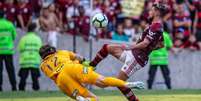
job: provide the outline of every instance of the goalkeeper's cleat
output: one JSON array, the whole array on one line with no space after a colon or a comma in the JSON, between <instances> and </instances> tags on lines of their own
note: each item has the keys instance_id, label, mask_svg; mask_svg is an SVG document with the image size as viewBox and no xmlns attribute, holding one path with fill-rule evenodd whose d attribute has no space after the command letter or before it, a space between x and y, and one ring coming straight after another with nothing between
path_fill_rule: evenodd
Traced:
<instances>
[{"instance_id":1,"label":"goalkeeper's cleat","mask_svg":"<svg viewBox=\"0 0 201 101\"><path fill-rule=\"evenodd\" d=\"M126 83L126 86L130 88L137 89L145 89L145 84L143 82L139 81L135 82L130 82Z\"/></svg>"},{"instance_id":2,"label":"goalkeeper's cleat","mask_svg":"<svg viewBox=\"0 0 201 101\"><path fill-rule=\"evenodd\" d=\"M86 99L85 98L81 96L77 96L76 99L76 101L88 101L90 100Z\"/></svg>"}]
</instances>

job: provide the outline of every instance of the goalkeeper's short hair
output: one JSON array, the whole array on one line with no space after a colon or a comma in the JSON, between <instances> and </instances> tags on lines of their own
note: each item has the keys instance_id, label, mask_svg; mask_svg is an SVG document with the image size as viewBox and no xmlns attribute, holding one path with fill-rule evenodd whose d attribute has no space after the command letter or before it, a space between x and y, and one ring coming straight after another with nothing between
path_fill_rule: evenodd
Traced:
<instances>
[{"instance_id":1,"label":"goalkeeper's short hair","mask_svg":"<svg viewBox=\"0 0 201 101\"><path fill-rule=\"evenodd\" d=\"M41 47L39 51L39 53L42 59L43 59L48 56L48 55L53 54L56 52L56 48L50 45L45 45Z\"/></svg>"}]
</instances>

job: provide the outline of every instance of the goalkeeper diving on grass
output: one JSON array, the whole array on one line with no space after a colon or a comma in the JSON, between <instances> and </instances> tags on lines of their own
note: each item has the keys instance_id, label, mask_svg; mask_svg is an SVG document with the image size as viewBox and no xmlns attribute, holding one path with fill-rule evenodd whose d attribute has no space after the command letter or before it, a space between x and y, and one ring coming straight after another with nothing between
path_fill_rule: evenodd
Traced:
<instances>
[{"instance_id":1,"label":"goalkeeper diving on grass","mask_svg":"<svg viewBox=\"0 0 201 101\"><path fill-rule=\"evenodd\" d=\"M64 50L57 50L53 47L49 45L45 45L40 48L40 49L39 53L42 59L43 59L40 67L42 71L48 77L53 80L60 90L68 96L79 101L98 101L98 100L97 96L88 90L84 85L88 84L95 85L102 88L107 87L123 87L138 88L140 89L144 88L144 84L141 82L126 82L116 78L110 77L105 77L93 71L93 67L89 66L81 65L84 60L82 57L72 52Z\"/></svg>"}]
</instances>

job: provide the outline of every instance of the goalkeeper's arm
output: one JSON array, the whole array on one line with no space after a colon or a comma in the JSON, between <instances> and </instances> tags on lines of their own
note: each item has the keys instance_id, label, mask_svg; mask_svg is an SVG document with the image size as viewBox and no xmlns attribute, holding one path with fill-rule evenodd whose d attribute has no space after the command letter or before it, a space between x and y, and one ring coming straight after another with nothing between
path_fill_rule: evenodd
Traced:
<instances>
[{"instance_id":1,"label":"goalkeeper's arm","mask_svg":"<svg viewBox=\"0 0 201 101\"><path fill-rule=\"evenodd\" d=\"M86 59L82 56L78 54L75 54L75 59L79 61L81 63L85 61Z\"/></svg>"}]
</instances>

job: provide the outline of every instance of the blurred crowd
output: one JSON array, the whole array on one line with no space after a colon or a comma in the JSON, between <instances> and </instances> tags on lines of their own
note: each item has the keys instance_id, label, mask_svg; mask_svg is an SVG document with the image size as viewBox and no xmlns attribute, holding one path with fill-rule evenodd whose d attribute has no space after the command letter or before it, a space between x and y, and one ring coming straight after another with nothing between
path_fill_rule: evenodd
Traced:
<instances>
[{"instance_id":1,"label":"blurred crowd","mask_svg":"<svg viewBox=\"0 0 201 101\"><path fill-rule=\"evenodd\" d=\"M14 45L13 41L14 41L17 34L18 33L28 33L23 35L23 36L20 40L18 47L20 53L20 57L19 62L21 68L18 74L20 78L19 86L19 90L25 90L26 80L30 71L33 82L33 90L39 90L39 84L38 79L40 75L39 68L40 60L40 56L38 55L38 51L42 44L42 42L40 38L35 31L35 29L47 35L47 43L53 46L57 47L57 34L64 34L77 35L82 36L85 41L89 41L89 37L92 36L98 39L109 39L117 41L132 42L136 42L145 28L146 28L149 23L148 14L149 10L154 2L161 2L166 4L169 6L169 10L163 19L164 25L164 33L170 35L173 45L172 52L179 52L185 48L192 51L201 50L201 0L137 0L133 0L133 2L142 2L143 6L142 11L139 15L127 16L124 13L125 1L123 4L122 2L127 0L92 0L93 2L90 0L0 0L0 46L0 92L2 89L2 80L3 62L5 62L6 68L9 75L9 78L13 91L17 90L16 84L15 71L13 63ZM109 22L107 28L98 29L91 27L90 21L90 17L99 12L105 13L108 18ZM136 8L140 8L136 3L135 4ZM16 33L15 29L17 28L17 33ZM131 12L134 9L130 9Z\"/></svg>"},{"instance_id":2,"label":"blurred crowd","mask_svg":"<svg viewBox=\"0 0 201 101\"><path fill-rule=\"evenodd\" d=\"M94 35L97 39L102 38L129 42L136 41L140 34L149 22L147 18L148 12L152 4L157 1L165 3L169 6L169 12L163 17L165 29L164 30L170 34L174 43L174 47L179 49L186 48L193 50L199 50L201 46L201 0L145 0L143 12L138 16L124 16L123 12L122 1L124 0L94 0L90 6L91 0L0 0L0 8L5 11L5 16L8 20L12 21L15 25L23 31L27 31L27 27L30 22L35 21L38 23L38 29L48 33L48 42L54 46L56 46L57 42L56 36L60 33L65 33L74 35L78 35L83 36L84 40L88 41L90 35ZM97 13L97 12L101 12L107 15L109 22L108 27L103 29L98 29L90 30L90 17Z\"/></svg>"}]
</instances>

